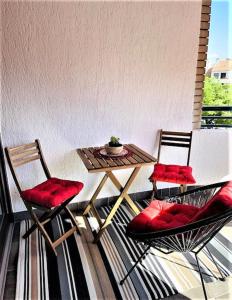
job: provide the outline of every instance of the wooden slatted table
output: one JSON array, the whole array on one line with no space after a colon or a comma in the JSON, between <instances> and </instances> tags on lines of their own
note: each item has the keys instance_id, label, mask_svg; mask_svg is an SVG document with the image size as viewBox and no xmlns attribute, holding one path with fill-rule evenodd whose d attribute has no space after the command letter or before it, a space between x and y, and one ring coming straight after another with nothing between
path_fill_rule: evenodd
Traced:
<instances>
[{"instance_id":1,"label":"wooden slatted table","mask_svg":"<svg viewBox=\"0 0 232 300\"><path fill-rule=\"evenodd\" d=\"M139 171L143 166L154 165L158 160L152 156L133 144L128 144L124 146L130 151L130 155L124 158L106 158L100 157L95 155L96 150L101 149L98 147L93 147L87 148L77 149L78 154L82 160L89 173L105 172L105 174L93 195L89 203L84 211L83 215L86 215L91 210L99 224L100 230L95 238L94 242L97 242L108 225L110 224L111 220L119 207L124 198L135 214L138 214L140 211L134 203L128 194L128 191ZM107 217L103 223L94 205L98 195L102 189L108 178L109 178L118 190L119 190L120 194L117 200L112 209ZM113 173L113 171L121 169L126 169L129 168L134 168L124 187L121 184Z\"/></svg>"}]
</instances>

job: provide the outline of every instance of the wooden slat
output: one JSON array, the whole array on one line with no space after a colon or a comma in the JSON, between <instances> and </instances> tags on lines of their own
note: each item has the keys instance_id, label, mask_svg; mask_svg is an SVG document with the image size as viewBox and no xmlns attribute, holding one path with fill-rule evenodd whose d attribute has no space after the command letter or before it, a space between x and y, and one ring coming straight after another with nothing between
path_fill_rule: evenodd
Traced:
<instances>
[{"instance_id":1,"label":"wooden slat","mask_svg":"<svg viewBox=\"0 0 232 300\"><path fill-rule=\"evenodd\" d=\"M202 5L205 6L209 6L207 7L211 6L211 2L213 1L210 0L202 0Z\"/></svg>"},{"instance_id":2,"label":"wooden slat","mask_svg":"<svg viewBox=\"0 0 232 300\"><path fill-rule=\"evenodd\" d=\"M90 173L107 172L113 170L119 170L131 168L141 167L141 165L153 165L156 163L153 161L149 161L151 162L137 163L131 163L130 165L116 166L118 165L114 166L110 166L107 168L102 168L98 169L94 168L93 170L88 170L89 174Z\"/></svg>"},{"instance_id":3,"label":"wooden slat","mask_svg":"<svg viewBox=\"0 0 232 300\"><path fill-rule=\"evenodd\" d=\"M200 38L207 37L209 36L209 30L202 30L204 29L200 30Z\"/></svg>"},{"instance_id":4,"label":"wooden slat","mask_svg":"<svg viewBox=\"0 0 232 300\"><path fill-rule=\"evenodd\" d=\"M209 14L206 13L202 13L201 17L201 21L205 22L209 22L210 18Z\"/></svg>"},{"instance_id":5,"label":"wooden slat","mask_svg":"<svg viewBox=\"0 0 232 300\"><path fill-rule=\"evenodd\" d=\"M199 46L207 46L208 44L208 38L206 37L202 38L199 38Z\"/></svg>"},{"instance_id":6,"label":"wooden slat","mask_svg":"<svg viewBox=\"0 0 232 300\"><path fill-rule=\"evenodd\" d=\"M162 141L177 141L185 143L187 142L188 143L190 142L190 138L186 138L174 137L170 137L162 136Z\"/></svg>"},{"instance_id":7,"label":"wooden slat","mask_svg":"<svg viewBox=\"0 0 232 300\"><path fill-rule=\"evenodd\" d=\"M133 154L132 157L139 163L143 163L144 161L145 160L141 158L135 154Z\"/></svg>"},{"instance_id":8,"label":"wooden slat","mask_svg":"<svg viewBox=\"0 0 232 300\"><path fill-rule=\"evenodd\" d=\"M203 5L202 7L202 11L201 9L202 14L210 14L211 10L210 6L207 6Z\"/></svg>"},{"instance_id":9,"label":"wooden slat","mask_svg":"<svg viewBox=\"0 0 232 300\"><path fill-rule=\"evenodd\" d=\"M202 96L194 96L194 102L201 102L202 100Z\"/></svg>"},{"instance_id":10,"label":"wooden slat","mask_svg":"<svg viewBox=\"0 0 232 300\"><path fill-rule=\"evenodd\" d=\"M191 133L185 132L174 132L166 131L162 131L162 135L164 136L165 135L170 135L173 136L171 135L177 136L175 135L180 136L191 136Z\"/></svg>"},{"instance_id":11,"label":"wooden slat","mask_svg":"<svg viewBox=\"0 0 232 300\"><path fill-rule=\"evenodd\" d=\"M131 164L137 164L138 162L131 156L130 156L126 159L128 159L128 162L129 160Z\"/></svg>"},{"instance_id":12,"label":"wooden slat","mask_svg":"<svg viewBox=\"0 0 232 300\"><path fill-rule=\"evenodd\" d=\"M199 116L193 116L193 122L201 122L201 115L197 115Z\"/></svg>"},{"instance_id":13,"label":"wooden slat","mask_svg":"<svg viewBox=\"0 0 232 300\"><path fill-rule=\"evenodd\" d=\"M193 129L199 129L201 126L201 121L196 121L198 122L193 122Z\"/></svg>"},{"instance_id":14,"label":"wooden slat","mask_svg":"<svg viewBox=\"0 0 232 300\"><path fill-rule=\"evenodd\" d=\"M204 53L204 55L207 51L208 47L206 46L199 46L198 52L200 53Z\"/></svg>"},{"instance_id":15,"label":"wooden slat","mask_svg":"<svg viewBox=\"0 0 232 300\"><path fill-rule=\"evenodd\" d=\"M173 143L169 142L171 143L167 142L161 142L161 145L168 146L182 147L189 148L189 145L187 144L185 144L181 143L183 144L179 143Z\"/></svg>"},{"instance_id":16,"label":"wooden slat","mask_svg":"<svg viewBox=\"0 0 232 300\"><path fill-rule=\"evenodd\" d=\"M204 83L202 82L196 82L195 84L195 88L198 89L202 89L204 85Z\"/></svg>"},{"instance_id":17,"label":"wooden slat","mask_svg":"<svg viewBox=\"0 0 232 300\"><path fill-rule=\"evenodd\" d=\"M16 147L8 148L9 153L11 154L15 153L13 154L19 153L31 148L35 148L36 147L37 149L37 145L34 141L33 143L22 145Z\"/></svg>"},{"instance_id":18,"label":"wooden slat","mask_svg":"<svg viewBox=\"0 0 232 300\"><path fill-rule=\"evenodd\" d=\"M116 162L116 165L121 166L125 165L124 164L120 159L112 159L115 164Z\"/></svg>"},{"instance_id":19,"label":"wooden slat","mask_svg":"<svg viewBox=\"0 0 232 300\"><path fill-rule=\"evenodd\" d=\"M206 64L206 61L197 61L197 68L205 68Z\"/></svg>"},{"instance_id":20,"label":"wooden slat","mask_svg":"<svg viewBox=\"0 0 232 300\"><path fill-rule=\"evenodd\" d=\"M114 162L115 161L111 159L107 159L107 163L108 163L110 167L115 167L118 165Z\"/></svg>"},{"instance_id":21,"label":"wooden slat","mask_svg":"<svg viewBox=\"0 0 232 300\"><path fill-rule=\"evenodd\" d=\"M36 156L32 156L28 158L24 159L20 159L16 160L13 162L12 163L14 167L17 167L33 161L39 159L40 159L40 155L34 155Z\"/></svg>"},{"instance_id":22,"label":"wooden slat","mask_svg":"<svg viewBox=\"0 0 232 300\"><path fill-rule=\"evenodd\" d=\"M94 169L94 167L91 163L87 158L82 150L83 149L77 149L77 152L82 160L87 169L90 170Z\"/></svg>"},{"instance_id":23,"label":"wooden slat","mask_svg":"<svg viewBox=\"0 0 232 300\"><path fill-rule=\"evenodd\" d=\"M130 161L126 158L121 158L121 161L126 165L130 165Z\"/></svg>"},{"instance_id":24,"label":"wooden slat","mask_svg":"<svg viewBox=\"0 0 232 300\"><path fill-rule=\"evenodd\" d=\"M207 54L205 53L198 53L198 61L201 60L206 60L207 58ZM205 47L207 46L202 46Z\"/></svg>"},{"instance_id":25,"label":"wooden slat","mask_svg":"<svg viewBox=\"0 0 232 300\"><path fill-rule=\"evenodd\" d=\"M204 80L204 75L196 75L196 82L200 82Z\"/></svg>"},{"instance_id":26,"label":"wooden slat","mask_svg":"<svg viewBox=\"0 0 232 300\"><path fill-rule=\"evenodd\" d=\"M201 101L200 103L194 103L194 110L197 110L195 109L200 110L201 110L202 106L202 105Z\"/></svg>"},{"instance_id":27,"label":"wooden slat","mask_svg":"<svg viewBox=\"0 0 232 300\"><path fill-rule=\"evenodd\" d=\"M15 161L15 160L25 158L34 154L39 154L39 151L37 147L36 149L24 151L25 152L15 153L14 155L14 153L10 155L12 160Z\"/></svg>"},{"instance_id":28,"label":"wooden slat","mask_svg":"<svg viewBox=\"0 0 232 300\"><path fill-rule=\"evenodd\" d=\"M135 150L136 150L143 155L150 159L151 161L156 162L157 162L157 159L148 153L147 153L135 145L134 144L130 144L131 147Z\"/></svg>"},{"instance_id":29,"label":"wooden slat","mask_svg":"<svg viewBox=\"0 0 232 300\"><path fill-rule=\"evenodd\" d=\"M201 75L205 74L205 68L197 68L196 74L199 75Z\"/></svg>"},{"instance_id":30,"label":"wooden slat","mask_svg":"<svg viewBox=\"0 0 232 300\"><path fill-rule=\"evenodd\" d=\"M201 89L195 89L195 95L193 96L202 96L203 92L203 90Z\"/></svg>"},{"instance_id":31,"label":"wooden slat","mask_svg":"<svg viewBox=\"0 0 232 300\"><path fill-rule=\"evenodd\" d=\"M96 158L99 163L102 167L108 167L108 163L102 158ZM96 148L90 147L89 150L91 153L94 153L95 150L100 148Z\"/></svg>"},{"instance_id":32,"label":"wooden slat","mask_svg":"<svg viewBox=\"0 0 232 300\"><path fill-rule=\"evenodd\" d=\"M134 145L127 145L127 146L132 152L138 156L145 162L150 162L151 160L151 159L139 151L139 148L137 149L132 146Z\"/></svg>"},{"instance_id":33,"label":"wooden slat","mask_svg":"<svg viewBox=\"0 0 232 300\"><path fill-rule=\"evenodd\" d=\"M101 168L101 166L97 160L94 156L88 149L89 148L83 148L82 150L90 161L95 168Z\"/></svg>"},{"instance_id":34,"label":"wooden slat","mask_svg":"<svg viewBox=\"0 0 232 300\"><path fill-rule=\"evenodd\" d=\"M201 22L201 24L200 28L202 29L209 30L210 26L210 23L208 22Z\"/></svg>"}]
</instances>

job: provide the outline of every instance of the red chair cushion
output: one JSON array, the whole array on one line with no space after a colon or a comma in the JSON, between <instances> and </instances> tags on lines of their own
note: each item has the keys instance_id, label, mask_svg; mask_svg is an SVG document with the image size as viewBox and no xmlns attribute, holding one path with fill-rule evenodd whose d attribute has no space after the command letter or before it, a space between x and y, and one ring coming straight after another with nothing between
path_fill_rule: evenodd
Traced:
<instances>
[{"instance_id":1,"label":"red chair cushion","mask_svg":"<svg viewBox=\"0 0 232 300\"><path fill-rule=\"evenodd\" d=\"M199 208L191 205L178 204L174 203L168 203L164 201L155 200L150 203L150 205L146 208L131 221L128 225L128 231L145 232L153 232L153 231L169 229L179 227L188 224L192 220L194 215L199 211Z\"/></svg>"},{"instance_id":2,"label":"red chair cushion","mask_svg":"<svg viewBox=\"0 0 232 300\"><path fill-rule=\"evenodd\" d=\"M232 207L232 181L230 181L222 187L212 198L212 199L208 201L206 205L200 209L198 213L196 214L192 220L192 222L207 218L217 214L224 213L227 209L231 209Z\"/></svg>"},{"instance_id":3,"label":"red chair cushion","mask_svg":"<svg viewBox=\"0 0 232 300\"><path fill-rule=\"evenodd\" d=\"M154 166L154 170L150 178L151 181L158 181L174 183L181 184L193 184L196 182L193 176L192 175L192 168L189 166L169 165L161 164L159 163Z\"/></svg>"},{"instance_id":4,"label":"red chair cushion","mask_svg":"<svg viewBox=\"0 0 232 300\"><path fill-rule=\"evenodd\" d=\"M56 178L51 178L46 181L38 185L33 188L23 191L22 191L21 195L24 200L30 202L37 204L41 206L49 208L58 206L68 199L76 195L80 192L83 187L83 183L76 181L64 180Z\"/></svg>"},{"instance_id":5,"label":"red chair cushion","mask_svg":"<svg viewBox=\"0 0 232 300\"><path fill-rule=\"evenodd\" d=\"M227 209L232 209L232 181L230 181L221 188L212 198L208 203L201 208L189 205L170 203L163 201L156 200L152 201L148 207L146 208L131 221L128 225L128 231L145 232L150 232L174 228L186 225L212 216L218 214L223 214Z\"/></svg>"}]
</instances>

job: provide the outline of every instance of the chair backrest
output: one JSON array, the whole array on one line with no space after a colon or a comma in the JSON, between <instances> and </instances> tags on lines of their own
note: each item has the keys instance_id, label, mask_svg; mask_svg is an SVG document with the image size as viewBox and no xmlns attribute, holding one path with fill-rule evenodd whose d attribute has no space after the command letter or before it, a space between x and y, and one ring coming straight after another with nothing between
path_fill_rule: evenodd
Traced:
<instances>
[{"instance_id":1,"label":"chair backrest","mask_svg":"<svg viewBox=\"0 0 232 300\"><path fill-rule=\"evenodd\" d=\"M18 190L21 193L22 190L17 176L16 173L16 168L19 167L36 160L40 160L43 169L47 178L50 178L51 176L45 161L43 155L41 148L40 143L38 139L37 138L34 142L10 148L8 147L5 148L5 151L8 163L14 180Z\"/></svg>"},{"instance_id":2,"label":"chair backrest","mask_svg":"<svg viewBox=\"0 0 232 300\"><path fill-rule=\"evenodd\" d=\"M184 148L183 147L188 149L187 160L187 165L189 165L191 148L192 138L192 131L188 132L181 132L163 131L161 128L160 132L160 136L158 152L158 162L159 162L161 151L161 149L163 146L180 147Z\"/></svg>"}]
</instances>

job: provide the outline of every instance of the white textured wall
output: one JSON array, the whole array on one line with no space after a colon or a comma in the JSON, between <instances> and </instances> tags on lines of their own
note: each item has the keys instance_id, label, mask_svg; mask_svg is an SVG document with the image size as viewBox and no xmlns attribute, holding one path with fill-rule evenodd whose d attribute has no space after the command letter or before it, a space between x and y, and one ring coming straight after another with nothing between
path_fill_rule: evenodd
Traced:
<instances>
[{"instance_id":1,"label":"white textured wall","mask_svg":"<svg viewBox=\"0 0 232 300\"><path fill-rule=\"evenodd\" d=\"M84 200L89 199L101 176L87 173L83 165L75 152L75 148L104 144L111 135L119 136L123 142L132 142L142 147L151 153L156 153L155 140L158 129L163 128L171 130L191 130L193 98L201 3L197 1L149 2L9 2L3 2L2 13L3 43L2 49L3 59L3 85L2 89L3 119L2 124L3 144L11 146L27 142L39 137L48 163L53 175L68 178L82 180L85 184L85 189L77 199ZM147 179L152 168L144 168L139 175L131 191L149 190L151 187ZM14 209L16 211L24 209L9 176ZM115 194L115 189L109 184L101 195L106 196ZM120 178L124 182L129 171L119 171ZM24 177L31 175L25 170Z\"/></svg>"},{"instance_id":2,"label":"white textured wall","mask_svg":"<svg viewBox=\"0 0 232 300\"><path fill-rule=\"evenodd\" d=\"M211 129L209 130L200 130L194 131L192 148L191 163L194 168L194 174L196 177L199 184L208 184L220 181L232 180L232 129Z\"/></svg>"}]
</instances>

